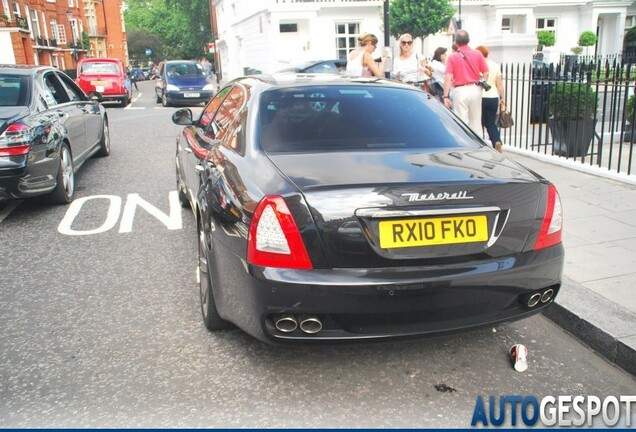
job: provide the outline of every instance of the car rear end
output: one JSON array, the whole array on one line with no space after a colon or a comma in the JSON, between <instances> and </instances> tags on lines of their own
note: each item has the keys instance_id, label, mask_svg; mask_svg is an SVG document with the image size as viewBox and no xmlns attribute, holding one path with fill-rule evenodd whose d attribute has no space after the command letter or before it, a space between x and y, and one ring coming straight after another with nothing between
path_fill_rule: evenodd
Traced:
<instances>
[{"instance_id":1,"label":"car rear end","mask_svg":"<svg viewBox=\"0 0 636 432\"><path fill-rule=\"evenodd\" d=\"M214 95L214 86L212 82L205 73L202 66L195 62L168 62L165 67L166 87L165 91L167 100L169 104L182 105L187 105L203 103L207 103Z\"/></svg>"},{"instance_id":2,"label":"car rear end","mask_svg":"<svg viewBox=\"0 0 636 432\"><path fill-rule=\"evenodd\" d=\"M560 288L564 254L561 238L561 206L556 187L490 149L440 104L417 90L352 85L280 88L262 93L260 101L258 143L270 163L258 164L258 176L277 186L260 198L251 217L246 251L217 255L220 268L237 269L245 258L247 271L235 271L218 296L220 314L264 340L290 341L367 339L447 332L510 321L536 313L551 303Z\"/></svg>"},{"instance_id":3,"label":"car rear end","mask_svg":"<svg viewBox=\"0 0 636 432\"><path fill-rule=\"evenodd\" d=\"M119 102L123 103L129 99L129 93L127 88L126 77L121 62L116 59L108 59L86 59L81 61L78 65L77 77L76 82L85 93L98 92L102 95L104 102Z\"/></svg>"},{"instance_id":4,"label":"car rear end","mask_svg":"<svg viewBox=\"0 0 636 432\"><path fill-rule=\"evenodd\" d=\"M29 123L32 76L23 72L17 73L10 70L0 69L0 201L22 198L29 195L29 189L26 181L29 176L29 156L33 150L36 128ZM31 159L35 159L35 155L31 155Z\"/></svg>"}]
</instances>

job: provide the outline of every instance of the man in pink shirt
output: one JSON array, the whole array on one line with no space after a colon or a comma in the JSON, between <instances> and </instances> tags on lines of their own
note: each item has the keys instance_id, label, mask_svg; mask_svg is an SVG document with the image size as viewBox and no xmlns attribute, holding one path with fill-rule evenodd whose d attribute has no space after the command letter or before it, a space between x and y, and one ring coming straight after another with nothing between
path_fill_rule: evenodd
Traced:
<instances>
[{"instance_id":1,"label":"man in pink shirt","mask_svg":"<svg viewBox=\"0 0 636 432\"><path fill-rule=\"evenodd\" d=\"M444 103L447 108L452 108L459 117L472 128L475 133L482 137L481 113L482 101L482 88L476 84L482 78L487 80L488 74L488 69L485 59L481 53L468 47L469 35L465 30L458 30L455 36L455 41L458 47L458 51L450 55L447 60L444 87ZM449 97L450 85L454 86L452 105Z\"/></svg>"}]
</instances>

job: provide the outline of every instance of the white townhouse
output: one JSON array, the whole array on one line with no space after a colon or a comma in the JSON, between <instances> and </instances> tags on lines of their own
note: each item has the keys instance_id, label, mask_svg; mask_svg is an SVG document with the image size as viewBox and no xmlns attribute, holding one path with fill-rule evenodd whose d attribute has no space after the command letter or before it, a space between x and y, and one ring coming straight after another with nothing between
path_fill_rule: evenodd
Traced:
<instances>
[{"instance_id":1,"label":"white townhouse","mask_svg":"<svg viewBox=\"0 0 636 432\"><path fill-rule=\"evenodd\" d=\"M355 45L359 34L366 32L374 33L380 41L377 56L384 41L383 6L384 0L209 0L216 13L218 39L214 42L221 61L221 68L225 81L255 70L269 73L290 65L317 59L343 58ZM490 48L492 59L501 62L530 62L537 47L536 31L552 30L556 37L556 46L544 49L544 58L549 61L558 61L561 54L571 54L571 48L576 46L580 34L584 31L594 31L598 36L598 44L582 53L592 55L613 55L622 53L625 30L636 24L636 1L630 0L454 0L455 17L471 35L471 45L484 44ZM449 29L428 37L416 48L429 57L438 46L450 47L454 25L449 25ZM390 39L394 54L398 50L394 39Z\"/></svg>"}]
</instances>

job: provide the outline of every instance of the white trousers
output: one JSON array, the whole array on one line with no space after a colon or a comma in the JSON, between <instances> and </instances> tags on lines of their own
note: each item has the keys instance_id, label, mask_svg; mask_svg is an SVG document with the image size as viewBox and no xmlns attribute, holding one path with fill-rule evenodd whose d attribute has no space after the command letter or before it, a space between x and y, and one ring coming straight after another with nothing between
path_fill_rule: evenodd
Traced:
<instances>
[{"instance_id":1,"label":"white trousers","mask_svg":"<svg viewBox=\"0 0 636 432\"><path fill-rule=\"evenodd\" d=\"M465 85L453 89L453 110L462 120L470 126L477 135L481 137L483 132L481 123L482 109L482 88L476 85Z\"/></svg>"}]
</instances>

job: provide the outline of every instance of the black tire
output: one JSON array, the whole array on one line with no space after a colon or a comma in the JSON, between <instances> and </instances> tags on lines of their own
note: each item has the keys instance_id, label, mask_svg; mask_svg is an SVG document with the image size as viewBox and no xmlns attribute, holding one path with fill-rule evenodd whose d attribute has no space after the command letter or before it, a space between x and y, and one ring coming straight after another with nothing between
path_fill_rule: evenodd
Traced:
<instances>
[{"instance_id":1,"label":"black tire","mask_svg":"<svg viewBox=\"0 0 636 432\"><path fill-rule=\"evenodd\" d=\"M169 101L168 100L167 96L165 92L163 92L161 99L162 106L165 107L169 107L170 105Z\"/></svg>"},{"instance_id":2,"label":"black tire","mask_svg":"<svg viewBox=\"0 0 636 432\"><path fill-rule=\"evenodd\" d=\"M75 176L72 155L69 148L66 144L62 144L60 148L58 173L57 176L57 184L55 188L49 196L49 201L53 204L68 204L74 199L75 189Z\"/></svg>"},{"instance_id":3,"label":"black tire","mask_svg":"<svg viewBox=\"0 0 636 432\"><path fill-rule=\"evenodd\" d=\"M109 156L110 152L110 141L108 121L105 117L103 126L102 135L100 142L100 150L96 154L96 156L101 157L105 157Z\"/></svg>"},{"instance_id":4,"label":"black tire","mask_svg":"<svg viewBox=\"0 0 636 432\"><path fill-rule=\"evenodd\" d=\"M127 96L124 96L120 101L120 107L125 108L128 104L129 100Z\"/></svg>"},{"instance_id":5,"label":"black tire","mask_svg":"<svg viewBox=\"0 0 636 432\"><path fill-rule=\"evenodd\" d=\"M162 100L161 96L157 95L156 96L156 103L161 103L162 101Z\"/></svg>"},{"instance_id":6,"label":"black tire","mask_svg":"<svg viewBox=\"0 0 636 432\"><path fill-rule=\"evenodd\" d=\"M230 323L224 320L219 316L214 298L212 280L209 273L210 269L208 258L209 255L207 243L207 235L200 221L198 224L198 241L199 257L197 269L197 277L199 284L201 307L204 325L208 330L213 331L227 329L231 327Z\"/></svg>"}]
</instances>

